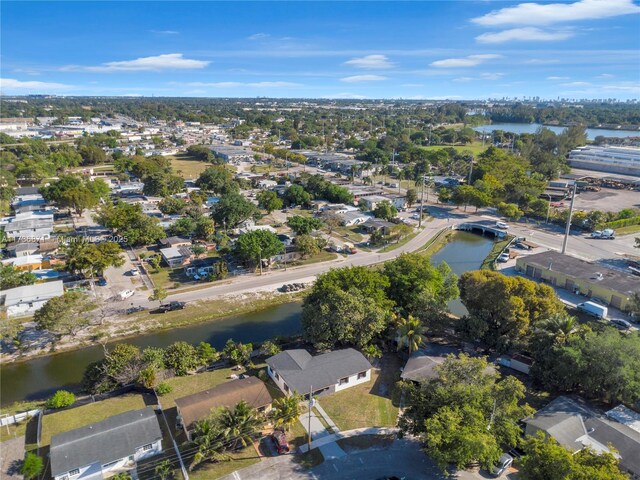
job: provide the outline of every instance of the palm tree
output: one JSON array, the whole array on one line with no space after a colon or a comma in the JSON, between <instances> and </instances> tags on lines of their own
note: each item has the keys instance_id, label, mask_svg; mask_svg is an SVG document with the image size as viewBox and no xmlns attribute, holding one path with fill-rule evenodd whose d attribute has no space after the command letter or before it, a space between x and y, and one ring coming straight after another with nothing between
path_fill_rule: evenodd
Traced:
<instances>
[{"instance_id":1,"label":"palm tree","mask_svg":"<svg viewBox=\"0 0 640 480\"><path fill-rule=\"evenodd\" d=\"M213 417L209 417L195 422L192 437L192 441L197 447L196 453L188 469L191 470L200 463L205 460L221 461L229 458L224 452L228 446L227 438L224 431L217 425L217 419Z\"/></svg>"},{"instance_id":2,"label":"palm tree","mask_svg":"<svg viewBox=\"0 0 640 480\"><path fill-rule=\"evenodd\" d=\"M264 419L260 417L256 409L252 408L246 401L242 400L233 409L227 408L223 409L217 419L217 425L221 428L230 444L230 449L235 450L241 446L245 447L252 442L254 436L262 427L264 423Z\"/></svg>"},{"instance_id":3,"label":"palm tree","mask_svg":"<svg viewBox=\"0 0 640 480\"><path fill-rule=\"evenodd\" d=\"M557 345L565 345L572 335L576 333L579 330L576 318L565 313L558 313L541 322L537 325L541 332L553 338L553 343Z\"/></svg>"},{"instance_id":4,"label":"palm tree","mask_svg":"<svg viewBox=\"0 0 640 480\"><path fill-rule=\"evenodd\" d=\"M398 350L401 350L406 343L408 347L409 356L420 347L425 338L423 334L424 328L420 320L410 315L407 318L401 318L398 322Z\"/></svg>"},{"instance_id":5,"label":"palm tree","mask_svg":"<svg viewBox=\"0 0 640 480\"><path fill-rule=\"evenodd\" d=\"M297 394L292 395L279 398L274 401L273 406L272 417L276 426L283 426L288 431L298 420L301 413L300 403L301 403L303 399L301 395Z\"/></svg>"}]
</instances>

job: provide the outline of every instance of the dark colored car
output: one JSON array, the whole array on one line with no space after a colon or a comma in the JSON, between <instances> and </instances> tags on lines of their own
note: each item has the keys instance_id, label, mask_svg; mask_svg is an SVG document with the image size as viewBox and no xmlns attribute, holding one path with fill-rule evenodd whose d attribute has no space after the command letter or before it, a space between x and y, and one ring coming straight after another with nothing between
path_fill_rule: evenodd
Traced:
<instances>
[{"instance_id":1,"label":"dark colored car","mask_svg":"<svg viewBox=\"0 0 640 480\"><path fill-rule=\"evenodd\" d=\"M289 452L289 446L286 437L285 433L281 430L275 430L270 436L271 439L279 455L280 454L284 454Z\"/></svg>"},{"instance_id":2,"label":"dark colored car","mask_svg":"<svg viewBox=\"0 0 640 480\"><path fill-rule=\"evenodd\" d=\"M171 301L171 302L164 304L160 306L160 310L162 313L166 313L172 311L183 309L185 308L186 304L185 302L175 301Z\"/></svg>"},{"instance_id":3,"label":"dark colored car","mask_svg":"<svg viewBox=\"0 0 640 480\"><path fill-rule=\"evenodd\" d=\"M135 307L131 307L126 310L126 314L128 315L140 312L146 310L146 307L141 306L137 306Z\"/></svg>"},{"instance_id":4,"label":"dark colored car","mask_svg":"<svg viewBox=\"0 0 640 480\"><path fill-rule=\"evenodd\" d=\"M102 277L98 279L97 284L99 286L106 286L107 284L107 282L105 278Z\"/></svg>"}]
</instances>

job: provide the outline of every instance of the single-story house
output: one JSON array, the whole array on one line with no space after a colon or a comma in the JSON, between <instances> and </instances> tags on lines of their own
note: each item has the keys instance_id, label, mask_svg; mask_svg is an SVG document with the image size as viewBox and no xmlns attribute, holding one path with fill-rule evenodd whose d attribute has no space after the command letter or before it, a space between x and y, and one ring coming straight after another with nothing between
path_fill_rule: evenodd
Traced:
<instances>
[{"instance_id":1,"label":"single-story house","mask_svg":"<svg viewBox=\"0 0 640 480\"><path fill-rule=\"evenodd\" d=\"M110 417L105 420L51 437L50 455L51 471L54 480L87 480L100 479L122 472L134 469L137 461L157 455L162 452L162 434L156 413L151 406L140 410L129 411Z\"/></svg>"},{"instance_id":2,"label":"single-story house","mask_svg":"<svg viewBox=\"0 0 640 480\"><path fill-rule=\"evenodd\" d=\"M196 421L201 420L209 416L213 410L223 407L232 408L241 401L245 401L252 407L261 412L267 413L271 410L272 398L264 382L253 376L240 379L232 380L216 386L208 390L175 399L178 415L178 422L185 431L188 439Z\"/></svg>"},{"instance_id":3,"label":"single-story house","mask_svg":"<svg viewBox=\"0 0 640 480\"><path fill-rule=\"evenodd\" d=\"M6 265L13 265L16 269L24 271L31 271L51 267L51 263L49 258L38 254L32 255L27 254L22 256L12 257L2 260L2 263Z\"/></svg>"},{"instance_id":4,"label":"single-story house","mask_svg":"<svg viewBox=\"0 0 640 480\"><path fill-rule=\"evenodd\" d=\"M276 181L267 179L262 179L264 180L260 180L257 184L257 187L261 189L271 189L277 186L278 184Z\"/></svg>"},{"instance_id":5,"label":"single-story house","mask_svg":"<svg viewBox=\"0 0 640 480\"><path fill-rule=\"evenodd\" d=\"M189 238L187 238L176 236L164 238L158 241L161 247L166 248L175 247L173 248L182 247L187 247L191 246L192 242Z\"/></svg>"},{"instance_id":6,"label":"single-story house","mask_svg":"<svg viewBox=\"0 0 640 480\"><path fill-rule=\"evenodd\" d=\"M0 221L0 226L4 229L5 233L8 238L18 238L22 237L39 240L45 238L49 238L53 232L53 213L44 211L29 211L27 212L19 213L12 217L6 217Z\"/></svg>"},{"instance_id":7,"label":"single-story house","mask_svg":"<svg viewBox=\"0 0 640 480\"><path fill-rule=\"evenodd\" d=\"M368 382L371 378L371 364L361 353L356 350L350 348L332 351L321 355L313 356L307 351L303 349L286 350L266 359L268 374L286 395L290 395L294 392L305 395L312 391L313 396L317 396L336 392L360 384Z\"/></svg>"},{"instance_id":8,"label":"single-story house","mask_svg":"<svg viewBox=\"0 0 640 480\"><path fill-rule=\"evenodd\" d=\"M186 265L192 259L193 253L190 247L170 247L166 248L160 249L160 252L163 258L166 263L170 268L174 268Z\"/></svg>"},{"instance_id":9,"label":"single-story house","mask_svg":"<svg viewBox=\"0 0 640 480\"><path fill-rule=\"evenodd\" d=\"M287 262L291 262L299 260L302 256L295 245L285 245L284 251L279 253L274 256L271 260L280 263Z\"/></svg>"},{"instance_id":10,"label":"single-story house","mask_svg":"<svg viewBox=\"0 0 640 480\"><path fill-rule=\"evenodd\" d=\"M438 376L436 367L444 362L450 354L456 356L461 352L457 348L431 343L429 343L420 349L412 353L402 370L401 379L420 383ZM495 373L496 371L494 367L490 365L485 370L486 373Z\"/></svg>"},{"instance_id":11,"label":"single-story house","mask_svg":"<svg viewBox=\"0 0 640 480\"><path fill-rule=\"evenodd\" d=\"M374 210L379 203L386 201L392 203L390 198L380 195L370 195L368 196L362 196L359 201L359 205L363 205L366 209L370 210Z\"/></svg>"},{"instance_id":12,"label":"single-story house","mask_svg":"<svg viewBox=\"0 0 640 480\"><path fill-rule=\"evenodd\" d=\"M0 300L6 309L8 317L14 317L31 315L45 304L49 299L64 295L63 281L61 280L47 282L21 286L6 290L0 291Z\"/></svg>"},{"instance_id":13,"label":"single-story house","mask_svg":"<svg viewBox=\"0 0 640 480\"><path fill-rule=\"evenodd\" d=\"M525 374L529 374L534 362L533 358L517 353L512 355L503 355L497 359L497 363L501 365L512 369Z\"/></svg>"},{"instance_id":14,"label":"single-story house","mask_svg":"<svg viewBox=\"0 0 640 480\"><path fill-rule=\"evenodd\" d=\"M373 217L365 214L358 210L353 211L349 211L339 214L342 219L342 225L346 226L350 226L359 225L365 223L369 219Z\"/></svg>"},{"instance_id":15,"label":"single-story house","mask_svg":"<svg viewBox=\"0 0 640 480\"><path fill-rule=\"evenodd\" d=\"M265 230L275 234L277 232L276 229L269 225L247 225L249 226L239 227L237 230L238 234L242 234L260 230Z\"/></svg>"},{"instance_id":16,"label":"single-story house","mask_svg":"<svg viewBox=\"0 0 640 480\"><path fill-rule=\"evenodd\" d=\"M14 257L20 257L32 255L36 255L39 251L39 242L16 242L11 244L7 245L6 250Z\"/></svg>"},{"instance_id":17,"label":"single-story house","mask_svg":"<svg viewBox=\"0 0 640 480\"><path fill-rule=\"evenodd\" d=\"M389 235L392 229L396 225L393 223L382 219L374 218L369 218L362 226L361 228L368 233L379 232L384 235Z\"/></svg>"},{"instance_id":18,"label":"single-story house","mask_svg":"<svg viewBox=\"0 0 640 480\"><path fill-rule=\"evenodd\" d=\"M640 292L640 281L631 274L554 251L549 251L540 253L518 257L516 264L516 270L539 281L544 281L553 286L560 287L572 292L600 299L613 307L624 310L630 307L633 295Z\"/></svg>"},{"instance_id":19,"label":"single-story house","mask_svg":"<svg viewBox=\"0 0 640 480\"><path fill-rule=\"evenodd\" d=\"M526 435L534 435L541 430L546 435L552 437L571 452L577 452L586 447L591 447L597 452L610 452L609 446L613 447L616 451L615 455L619 458L621 469L631 474L632 478L640 478L640 423L626 422L618 415L608 413L604 415L598 412L581 399L576 399L561 395L530 417L524 419L526 426L525 431Z\"/></svg>"}]
</instances>

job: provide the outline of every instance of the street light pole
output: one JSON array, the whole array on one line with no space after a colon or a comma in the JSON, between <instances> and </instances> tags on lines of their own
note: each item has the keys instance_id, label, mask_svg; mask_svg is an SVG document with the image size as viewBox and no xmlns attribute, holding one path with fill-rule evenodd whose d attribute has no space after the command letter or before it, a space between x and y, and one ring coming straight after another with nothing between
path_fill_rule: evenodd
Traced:
<instances>
[{"instance_id":1,"label":"street light pole","mask_svg":"<svg viewBox=\"0 0 640 480\"><path fill-rule=\"evenodd\" d=\"M551 195L549 194L543 194L549 197L549 200L547 212L545 224L548 224L549 220L551 203Z\"/></svg>"},{"instance_id":2,"label":"street light pole","mask_svg":"<svg viewBox=\"0 0 640 480\"><path fill-rule=\"evenodd\" d=\"M422 178L421 199L421 204L420 208L419 221L418 227L421 228L422 223L422 219L424 207L424 201L425 181L425 176L423 173Z\"/></svg>"},{"instance_id":3,"label":"street light pole","mask_svg":"<svg viewBox=\"0 0 640 480\"><path fill-rule=\"evenodd\" d=\"M575 198L577 189L577 182L574 182L573 194L572 195L569 212L566 224L565 235L563 242L562 249L562 254L566 253L567 244L570 231L571 221L574 205Z\"/></svg>"}]
</instances>

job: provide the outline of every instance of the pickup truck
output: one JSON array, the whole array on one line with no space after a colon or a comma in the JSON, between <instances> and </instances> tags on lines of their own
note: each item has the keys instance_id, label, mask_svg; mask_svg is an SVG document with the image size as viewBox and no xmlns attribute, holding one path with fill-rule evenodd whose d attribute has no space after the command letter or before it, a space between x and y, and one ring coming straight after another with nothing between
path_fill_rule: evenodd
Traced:
<instances>
[{"instance_id":1,"label":"pickup truck","mask_svg":"<svg viewBox=\"0 0 640 480\"><path fill-rule=\"evenodd\" d=\"M160 306L160 312L165 313L172 311L183 309L187 306L185 302L175 301L171 301L171 302L164 304Z\"/></svg>"}]
</instances>

